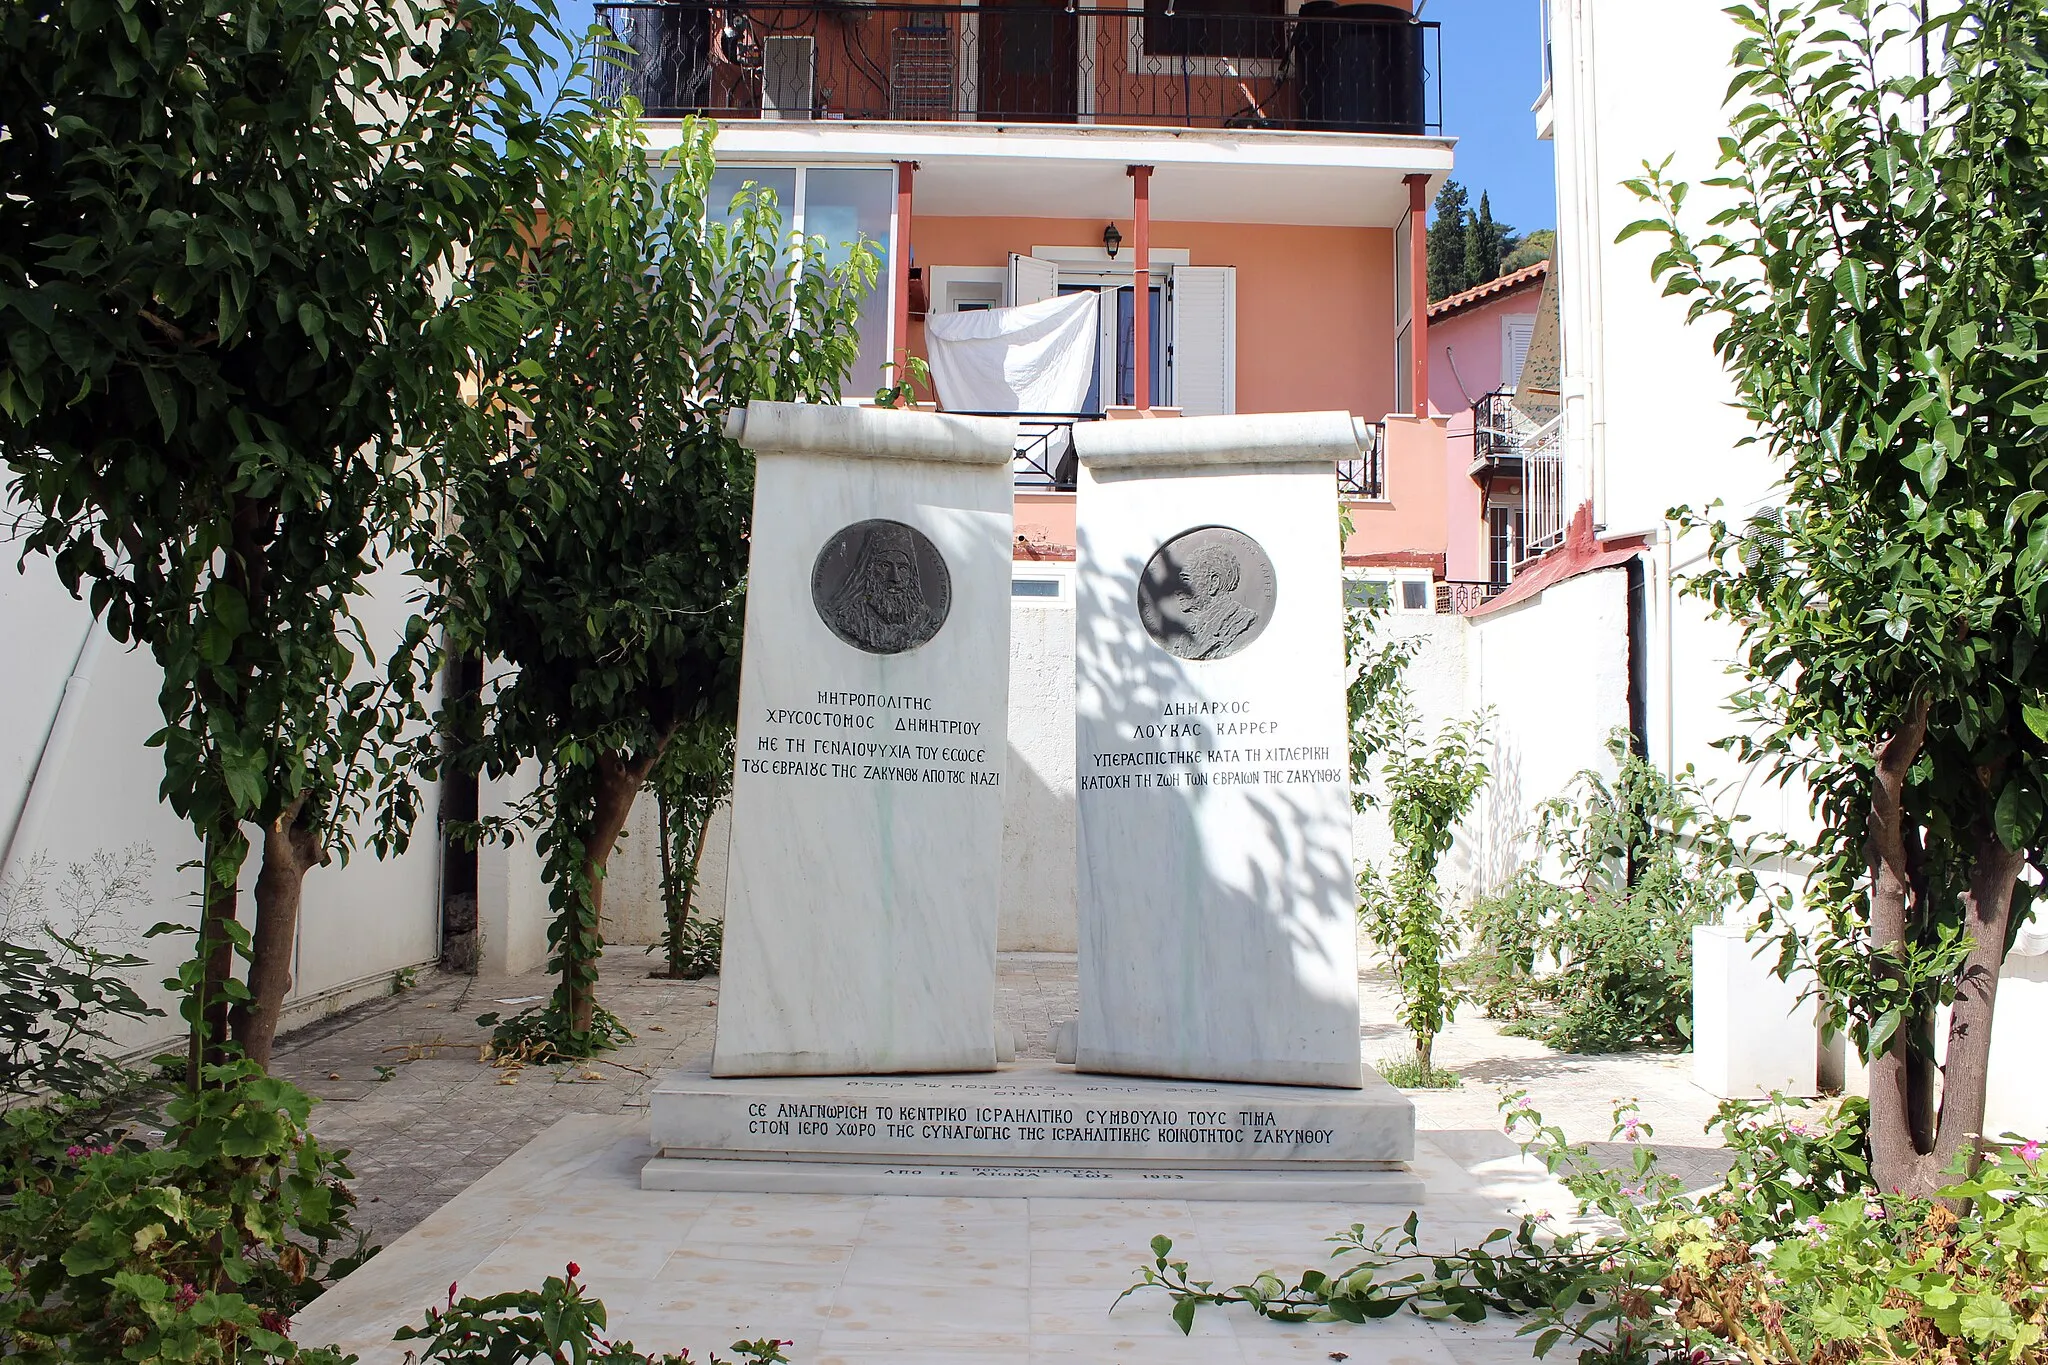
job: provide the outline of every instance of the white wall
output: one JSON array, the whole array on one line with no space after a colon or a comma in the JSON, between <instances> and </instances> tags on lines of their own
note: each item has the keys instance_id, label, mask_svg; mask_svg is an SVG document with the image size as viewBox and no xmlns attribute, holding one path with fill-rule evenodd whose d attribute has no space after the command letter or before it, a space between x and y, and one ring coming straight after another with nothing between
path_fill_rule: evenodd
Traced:
<instances>
[{"instance_id":1,"label":"white wall","mask_svg":"<svg viewBox=\"0 0 2048 1365\"><path fill-rule=\"evenodd\" d=\"M658 807L651 791L643 791L635 803L625 836L615 849L607 873L604 937L609 944L650 945L659 942L665 926L661 896ZM691 921L724 919L727 857L730 838L730 803L717 808L710 821L690 913Z\"/></svg>"},{"instance_id":2,"label":"white wall","mask_svg":"<svg viewBox=\"0 0 2048 1365\"><path fill-rule=\"evenodd\" d=\"M141 891L101 925L96 935L105 946L141 955L148 964L130 973L131 983L148 1003L168 1011L173 1002L160 983L189 952L192 940L184 936L141 937L158 921L196 922L199 844L189 827L158 799L162 758L145 742L162 724L158 701L162 674L147 652L106 641L82 655L80 644L95 627L86 608L63 592L46 562L31 560L24 574L0 574L0 712L10 719L0 740L0 826L8 842L7 880L16 884L40 868L45 912L66 926L63 885L72 866L89 870L99 856L132 857L145 874ZM429 792L419 841L400 858L380 863L365 847L346 864L313 869L307 876L285 1024L389 989L394 972L438 957L438 868L433 799ZM395 639L409 610L400 570L392 567L373 581L373 594L357 604L366 629L378 646ZM116 1031L116 1046L138 1049L177 1034L175 1021L157 1020ZM252 853L243 875L241 917L251 922L257 861ZM72 683L75 724L52 731L68 678Z\"/></svg>"},{"instance_id":3,"label":"white wall","mask_svg":"<svg viewBox=\"0 0 2048 1365\"><path fill-rule=\"evenodd\" d=\"M1002 951L1074 952L1077 940L1075 736L1075 616L1073 563L1017 562L1014 576L1058 581L1058 598L1014 597L1012 606L1007 765L1005 770L1003 899L999 909L998 944Z\"/></svg>"},{"instance_id":4,"label":"white wall","mask_svg":"<svg viewBox=\"0 0 2048 1365\"><path fill-rule=\"evenodd\" d=\"M1613 567L1561 582L1528 599L1475 620L1471 633L1469 673L1474 704L1494 711L1492 773L1472 821L1466 875L1481 885L1496 885L1531 855L1531 812L1538 803L1564 793L1578 772L1591 768L1611 777L1617 768L1605 745L1610 734L1628 723L1627 572Z\"/></svg>"}]
</instances>

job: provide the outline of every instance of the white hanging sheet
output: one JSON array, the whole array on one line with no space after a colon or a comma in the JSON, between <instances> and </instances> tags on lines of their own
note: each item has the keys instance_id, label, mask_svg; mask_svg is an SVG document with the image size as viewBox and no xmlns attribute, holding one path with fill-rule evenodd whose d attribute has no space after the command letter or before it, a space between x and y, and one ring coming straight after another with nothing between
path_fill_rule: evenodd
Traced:
<instances>
[{"instance_id":1,"label":"white hanging sheet","mask_svg":"<svg viewBox=\"0 0 2048 1365\"><path fill-rule=\"evenodd\" d=\"M1097 366L1098 294L1092 290L1015 307L933 315L926 318L928 361L941 406L950 411L989 412L1076 413L1086 400Z\"/></svg>"}]
</instances>

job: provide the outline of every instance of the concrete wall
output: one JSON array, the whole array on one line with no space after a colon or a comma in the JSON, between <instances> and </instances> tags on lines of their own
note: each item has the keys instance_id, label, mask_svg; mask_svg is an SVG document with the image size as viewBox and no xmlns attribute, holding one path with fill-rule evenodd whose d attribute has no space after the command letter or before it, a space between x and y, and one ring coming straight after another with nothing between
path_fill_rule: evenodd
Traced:
<instances>
[{"instance_id":1,"label":"concrete wall","mask_svg":"<svg viewBox=\"0 0 2048 1365\"><path fill-rule=\"evenodd\" d=\"M162 725L158 702L162 674L148 653L108 641L83 606L64 593L45 563L31 560L24 574L0 574L0 704L9 720L0 739L0 832L6 838L9 919L55 918L60 929L70 927L74 887L99 883L107 869L124 865L137 881L135 893L105 908L92 929L97 942L144 957L130 982L150 1005L171 1008L160 982L190 950L189 937L141 937L158 921L196 922L199 844L188 826L159 799L161 756L145 742ZM381 862L363 846L348 863L313 869L306 878L285 1026L390 989L394 972L439 957L438 862L433 796L429 793L418 842L396 859ZM357 606L372 641L380 650L396 638L410 609L400 571L391 567ZM142 1048L176 1035L176 1023L157 1020L115 1030L119 1048ZM242 918L252 920L253 856L243 876ZM68 682L72 700L66 724L57 723Z\"/></svg>"},{"instance_id":2,"label":"concrete wall","mask_svg":"<svg viewBox=\"0 0 2048 1365\"><path fill-rule=\"evenodd\" d=\"M1062 591L1057 598L1013 598L1005 806L1003 898L999 912L998 939L1000 950L1074 952L1077 939L1075 738L1075 631L1074 564L1019 561L1012 567L1014 577L1057 580Z\"/></svg>"},{"instance_id":3,"label":"concrete wall","mask_svg":"<svg viewBox=\"0 0 2048 1365\"><path fill-rule=\"evenodd\" d=\"M1472 820L1464 874L1482 885L1496 884L1532 855L1531 812L1538 803L1565 792L1577 772L1590 768L1613 776L1616 766L1605 747L1609 734L1628 724L1627 570L1615 567L1558 583L1535 596L1474 620L1468 666L1473 704L1493 710L1495 743L1491 775Z\"/></svg>"}]
</instances>

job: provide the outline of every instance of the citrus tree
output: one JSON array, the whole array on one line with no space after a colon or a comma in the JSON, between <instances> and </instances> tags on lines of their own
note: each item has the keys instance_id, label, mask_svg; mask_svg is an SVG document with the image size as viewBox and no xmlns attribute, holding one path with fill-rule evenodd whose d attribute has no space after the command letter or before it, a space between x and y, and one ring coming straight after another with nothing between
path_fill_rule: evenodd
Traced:
<instances>
[{"instance_id":1,"label":"citrus tree","mask_svg":"<svg viewBox=\"0 0 2048 1365\"><path fill-rule=\"evenodd\" d=\"M550 0L156 0L20 0L0 11L0 448L26 555L44 555L117 640L146 645L163 671L163 796L205 848L199 966L192 974L194 1035L224 1039L229 1026L252 1059L266 1060L288 982L304 873L350 850L350 825L383 786L379 847L402 847L418 796L381 758L419 704L411 673L372 674L354 608L372 571L416 528L420 470L402 454L457 380L437 302L449 269L505 204L527 205L560 164L558 140L524 88L552 14ZM248 990L232 980L237 885L254 834L261 859Z\"/></svg>"},{"instance_id":2,"label":"citrus tree","mask_svg":"<svg viewBox=\"0 0 2048 1365\"><path fill-rule=\"evenodd\" d=\"M479 392L434 440L436 462L447 470L451 531L422 566L446 649L503 661L507 675L447 728L474 736L474 764L494 776L537 760L542 780L521 815L536 830L550 890L552 966L562 977L545 1009L504 1025L499 1039L562 1055L586 1055L616 1039L620 1026L596 1007L604 869L641 788L682 726L735 717L753 467L749 456L722 431L727 413L753 399L835 402L857 353L857 310L877 271L865 247L833 268L819 240L790 251L771 195L745 192L729 207L711 204L713 125L686 121L676 150L652 159L629 112L596 126L547 202L549 227L538 235L509 232L482 256L458 305L472 343Z\"/></svg>"},{"instance_id":3,"label":"citrus tree","mask_svg":"<svg viewBox=\"0 0 2048 1365\"><path fill-rule=\"evenodd\" d=\"M1816 968L1828 1014L1871 1060L1870 1138L1876 1184L1924 1197L1981 1132L2000 967L2033 896L2022 868L2042 869L2048 790L2048 248L2048 9L1986 0L1943 3L1921 33L1888 25L1902 9L1855 0L1764 1L1730 8L1741 30L1717 188L1726 204L1700 236L1686 226L1685 187L1652 168L1632 186L1655 205L1653 216L1626 229L1668 239L1652 268L1714 336L1746 411L1782 470L1783 518L1672 514L1709 539L1713 559L1689 584L1744 632L1747 684L1737 701L1757 725L1735 749L1811 790L1821 829L1811 898L1826 920L1817 934L1785 929L1786 967L1803 958ZM1936 1010L1950 1007L1944 1061L1937 1063ZM1924 51L1946 55L1935 72L1911 75Z\"/></svg>"}]
</instances>

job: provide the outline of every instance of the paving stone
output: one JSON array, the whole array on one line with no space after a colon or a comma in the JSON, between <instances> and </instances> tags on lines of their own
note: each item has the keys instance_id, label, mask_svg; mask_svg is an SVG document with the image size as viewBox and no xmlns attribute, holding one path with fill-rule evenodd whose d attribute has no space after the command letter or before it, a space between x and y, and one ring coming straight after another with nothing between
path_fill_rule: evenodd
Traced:
<instances>
[{"instance_id":1,"label":"paving stone","mask_svg":"<svg viewBox=\"0 0 2048 1365\"><path fill-rule=\"evenodd\" d=\"M499 1001L547 993L552 983L540 973L507 981L425 974L415 989L322 1020L279 1041L274 1069L326 1101L314 1109L313 1129L326 1142L350 1148L360 1204L357 1222L389 1244L566 1114L622 1114L645 1109L649 1091L666 1072L710 1054L720 981L677 982L646 976L653 960L629 948L612 950L599 993L636 1033L630 1043L596 1062L522 1068L513 1083L478 1059L490 1030L473 1022L478 1014L515 1010ZM1609 1141L1613 1102L1634 1097L1655 1128L1659 1153L1690 1187L1708 1182L1728 1160L1705 1126L1717 1103L1691 1084L1689 1055L1645 1052L1596 1057L1561 1055L1533 1040L1507 1036L1469 1007L1436 1043L1436 1061L1466 1078L1459 1090L1412 1093L1421 1129L1440 1131L1458 1162L1517 1155L1500 1131L1499 1101L1517 1089L1574 1140L1592 1142L1601 1161L1621 1169L1633 1161L1634 1148ZM1017 1034L1020 1057L1050 1057L1052 1028L1078 1009L1074 958L1056 954L1003 954L999 966L997 1016ZM1407 1046L1389 979L1375 970L1362 976L1360 1033L1368 1061L1401 1054Z\"/></svg>"}]
</instances>

